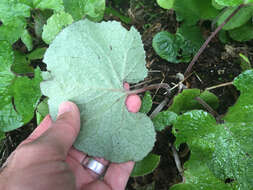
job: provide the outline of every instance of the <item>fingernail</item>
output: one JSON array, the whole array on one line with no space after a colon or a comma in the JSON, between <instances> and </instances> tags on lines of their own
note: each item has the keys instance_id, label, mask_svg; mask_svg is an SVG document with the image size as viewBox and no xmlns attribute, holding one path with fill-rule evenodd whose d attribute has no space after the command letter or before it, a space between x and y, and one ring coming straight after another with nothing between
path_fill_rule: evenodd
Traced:
<instances>
[{"instance_id":1,"label":"fingernail","mask_svg":"<svg viewBox=\"0 0 253 190\"><path fill-rule=\"evenodd\" d=\"M64 102L60 104L58 111L58 116L62 115L63 114L68 112L72 112L73 110L73 108L72 104L74 103L68 102Z\"/></svg>"}]
</instances>

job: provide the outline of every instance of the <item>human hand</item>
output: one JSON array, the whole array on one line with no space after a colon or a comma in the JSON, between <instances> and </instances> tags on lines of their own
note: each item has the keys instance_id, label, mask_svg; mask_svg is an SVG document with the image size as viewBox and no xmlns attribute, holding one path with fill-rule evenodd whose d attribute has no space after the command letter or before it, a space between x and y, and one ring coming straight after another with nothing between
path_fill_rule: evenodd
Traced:
<instances>
[{"instance_id":1,"label":"human hand","mask_svg":"<svg viewBox=\"0 0 253 190\"><path fill-rule=\"evenodd\" d=\"M106 190L123 190L125 187L135 162L128 162L119 164L111 163L108 168L102 181L100 180L98 175L92 171L83 167L82 163L87 157L87 155L74 149L72 146L79 132L80 126L80 114L76 105L70 102L66 102L60 105L58 116L56 122L53 122L48 115L43 121L27 139L21 143L15 151L11 154L6 163L6 166L0 175L0 189L17 190L48 190L52 189L57 190ZM133 107L134 102L128 100L128 104L126 100L127 108ZM109 163L101 158L94 158L105 165Z\"/></svg>"}]
</instances>

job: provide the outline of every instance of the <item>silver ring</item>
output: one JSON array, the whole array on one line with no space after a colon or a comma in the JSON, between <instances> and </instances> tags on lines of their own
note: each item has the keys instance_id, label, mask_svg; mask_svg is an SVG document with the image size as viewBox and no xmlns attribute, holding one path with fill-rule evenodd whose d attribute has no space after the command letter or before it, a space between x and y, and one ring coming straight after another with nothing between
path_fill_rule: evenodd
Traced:
<instances>
[{"instance_id":1,"label":"silver ring","mask_svg":"<svg viewBox=\"0 0 253 190\"><path fill-rule=\"evenodd\" d=\"M106 166L105 166L101 163L94 159L90 158L88 162L85 164L84 165L85 167L91 170L96 173L96 174L101 175L103 174L106 168Z\"/></svg>"}]
</instances>

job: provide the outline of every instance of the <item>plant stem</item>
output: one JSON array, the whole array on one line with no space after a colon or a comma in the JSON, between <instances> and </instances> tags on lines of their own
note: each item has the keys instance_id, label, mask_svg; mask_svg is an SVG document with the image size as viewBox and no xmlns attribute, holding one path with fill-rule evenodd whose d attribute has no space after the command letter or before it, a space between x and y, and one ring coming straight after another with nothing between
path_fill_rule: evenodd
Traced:
<instances>
[{"instance_id":1,"label":"plant stem","mask_svg":"<svg viewBox=\"0 0 253 190\"><path fill-rule=\"evenodd\" d=\"M192 68L198 59L199 57L203 52L206 48L209 43L216 34L223 28L225 24L227 24L236 13L238 13L238 12L241 8L245 6L245 4L242 4L234 11L233 12L221 25L217 27L215 31L211 34L202 46L194 57L186 70L184 74L184 76L186 76L191 72Z\"/></svg>"},{"instance_id":2,"label":"plant stem","mask_svg":"<svg viewBox=\"0 0 253 190\"><path fill-rule=\"evenodd\" d=\"M170 93L170 89L171 89L169 85L166 83L158 83L160 84L155 84L144 87L143 88L129 91L127 91L128 96L129 95L134 94L138 94L144 92L148 90L151 90L160 88L164 88L168 93L168 94Z\"/></svg>"}]
</instances>

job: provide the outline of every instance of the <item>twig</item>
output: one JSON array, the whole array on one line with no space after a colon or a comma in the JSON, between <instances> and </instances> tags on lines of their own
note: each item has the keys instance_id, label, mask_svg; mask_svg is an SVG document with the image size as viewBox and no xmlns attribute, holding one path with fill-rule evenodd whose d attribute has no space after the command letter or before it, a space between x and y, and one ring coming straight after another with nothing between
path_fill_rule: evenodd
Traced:
<instances>
[{"instance_id":1,"label":"twig","mask_svg":"<svg viewBox=\"0 0 253 190\"><path fill-rule=\"evenodd\" d=\"M225 83L217 85L210 87L209 87L204 90L210 91L210 90L222 87L226 86L233 85L233 82L229 82Z\"/></svg>"},{"instance_id":2,"label":"twig","mask_svg":"<svg viewBox=\"0 0 253 190\"><path fill-rule=\"evenodd\" d=\"M185 178L183 174L184 174L184 170L183 170L179 156L177 151L175 147L170 142L169 145L171 148L173 154L174 160L176 164L177 170L178 168L179 173L183 179L183 183L185 182Z\"/></svg>"},{"instance_id":3,"label":"twig","mask_svg":"<svg viewBox=\"0 0 253 190\"><path fill-rule=\"evenodd\" d=\"M198 97L196 97L195 100L199 103L210 113L216 118L220 117L219 116L219 114L215 111L212 109L212 107L207 104L202 98Z\"/></svg>"},{"instance_id":4,"label":"twig","mask_svg":"<svg viewBox=\"0 0 253 190\"><path fill-rule=\"evenodd\" d=\"M186 70L184 74L184 76L186 76L191 72L192 68L198 59L199 57L203 52L206 48L209 43L212 39L224 26L224 25L228 23L231 19L241 8L245 6L245 4L240 4L242 5L238 6L236 10L232 12L232 13L221 25L217 27L215 31L211 34L202 46L194 57L189 65Z\"/></svg>"}]
</instances>

